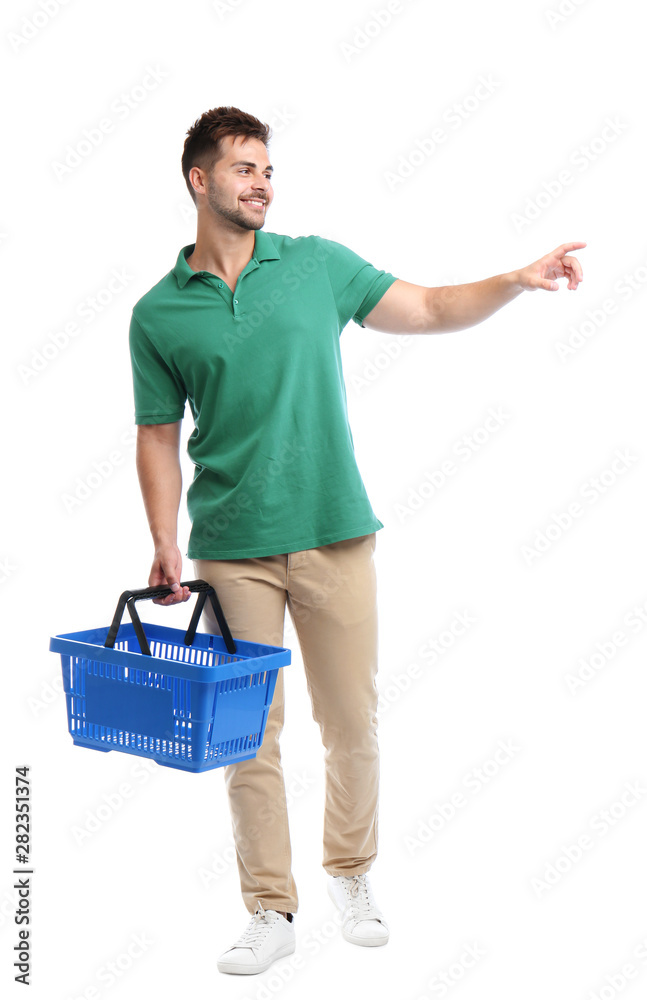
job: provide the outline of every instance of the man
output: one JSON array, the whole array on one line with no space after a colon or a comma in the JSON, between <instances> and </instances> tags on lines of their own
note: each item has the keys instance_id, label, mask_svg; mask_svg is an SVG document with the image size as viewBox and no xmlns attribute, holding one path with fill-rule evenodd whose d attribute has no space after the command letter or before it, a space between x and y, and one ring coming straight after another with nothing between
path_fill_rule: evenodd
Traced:
<instances>
[{"instance_id":1,"label":"man","mask_svg":"<svg viewBox=\"0 0 647 1000\"><path fill-rule=\"evenodd\" d=\"M380 270L341 244L315 236L291 238L262 230L273 198L268 125L234 107L218 107L203 114L188 131L182 159L183 176L197 209L197 242L181 249L175 267L134 305L130 331L137 437L137 470L155 549L148 585L170 584L174 594L156 603L168 605L189 599L189 590L180 586L182 557L177 541L177 517L182 490L179 451L181 421L188 398L195 426L187 447L196 469L186 497L192 526L187 555L194 561L195 576L213 583L232 633L242 639L282 646L286 604L298 635L313 712L325 747L326 788L323 857L330 896L342 913L342 936L361 946L385 945L390 934L367 877L377 852L379 762L377 740L377 624L374 556L376 532L384 526L373 513L357 466L347 412L339 344L340 333L351 318L362 327L397 334L447 332L480 323L524 290L557 290L557 277L568 277L568 289L576 290L582 278L581 265L567 252L587 244L568 243L523 269L469 284L437 288L414 285ZM279 672L263 743L255 758L224 767L243 900L252 918L243 934L217 961L220 972L256 974L295 950L294 916L299 902L291 868L291 853L279 738L283 725L283 670ZM209 630L219 632L215 619L208 617Z\"/></svg>"}]
</instances>

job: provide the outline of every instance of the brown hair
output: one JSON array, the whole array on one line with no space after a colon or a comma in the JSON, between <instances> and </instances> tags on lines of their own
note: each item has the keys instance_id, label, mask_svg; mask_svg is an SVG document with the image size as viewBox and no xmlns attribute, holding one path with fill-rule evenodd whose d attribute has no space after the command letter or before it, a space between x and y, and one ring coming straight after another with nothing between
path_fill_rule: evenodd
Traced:
<instances>
[{"instance_id":1,"label":"brown hair","mask_svg":"<svg viewBox=\"0 0 647 1000\"><path fill-rule=\"evenodd\" d=\"M261 140L267 148L271 135L270 126L263 123L257 118L232 106L224 106L212 109L202 114L187 131L182 158L182 170L186 184L193 201L197 203L196 195L189 177L190 171L195 165L209 174L218 159L221 149L221 141L224 136L243 136Z\"/></svg>"}]
</instances>

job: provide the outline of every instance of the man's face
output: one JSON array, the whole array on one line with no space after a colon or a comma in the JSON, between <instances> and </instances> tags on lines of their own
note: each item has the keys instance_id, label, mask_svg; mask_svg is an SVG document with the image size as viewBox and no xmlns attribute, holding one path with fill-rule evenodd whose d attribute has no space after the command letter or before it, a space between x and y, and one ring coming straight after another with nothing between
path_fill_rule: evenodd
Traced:
<instances>
[{"instance_id":1,"label":"man's face","mask_svg":"<svg viewBox=\"0 0 647 1000\"><path fill-rule=\"evenodd\" d=\"M272 170L265 145L260 140L237 136L225 136L222 142L220 158L216 162L210 176L202 174L206 190L206 199L210 212L245 230L258 230L264 225L267 210L273 198L271 180Z\"/></svg>"}]
</instances>

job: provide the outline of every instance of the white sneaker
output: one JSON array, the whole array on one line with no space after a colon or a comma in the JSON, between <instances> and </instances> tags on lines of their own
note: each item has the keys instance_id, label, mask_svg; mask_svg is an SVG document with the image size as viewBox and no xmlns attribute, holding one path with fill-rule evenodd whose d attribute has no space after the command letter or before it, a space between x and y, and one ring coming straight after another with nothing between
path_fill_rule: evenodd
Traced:
<instances>
[{"instance_id":1,"label":"white sneaker","mask_svg":"<svg viewBox=\"0 0 647 1000\"><path fill-rule=\"evenodd\" d=\"M343 915L342 934L347 941L364 946L378 946L386 944L389 938L389 929L375 902L367 874L349 876L329 876L328 891L331 898Z\"/></svg>"},{"instance_id":2,"label":"white sneaker","mask_svg":"<svg viewBox=\"0 0 647 1000\"><path fill-rule=\"evenodd\" d=\"M289 921L278 912L270 909L265 910L259 899L257 909L244 933L233 946L223 953L217 961L217 967L220 972L236 974L255 974L265 971L276 960L291 954L295 951L295 938L294 923Z\"/></svg>"}]
</instances>

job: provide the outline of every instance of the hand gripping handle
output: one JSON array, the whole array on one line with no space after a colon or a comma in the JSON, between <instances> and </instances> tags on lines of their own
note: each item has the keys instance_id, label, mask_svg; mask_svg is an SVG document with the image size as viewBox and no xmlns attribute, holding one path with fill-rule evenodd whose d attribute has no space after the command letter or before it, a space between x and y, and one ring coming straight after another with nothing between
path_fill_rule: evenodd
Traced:
<instances>
[{"instance_id":1,"label":"hand gripping handle","mask_svg":"<svg viewBox=\"0 0 647 1000\"><path fill-rule=\"evenodd\" d=\"M135 606L135 601L162 598L173 593L170 586L158 586L134 590L126 590L121 595L104 646L108 648L113 648L123 616L124 609L127 607L143 654L150 656L151 651ZM206 581L200 579L181 583L179 587L188 587L191 592L199 594L184 640L185 645L192 645L199 620L208 596L212 606L228 652L232 654L236 654L236 647L214 588Z\"/></svg>"}]
</instances>

